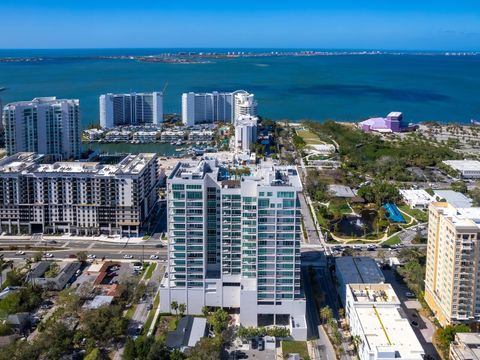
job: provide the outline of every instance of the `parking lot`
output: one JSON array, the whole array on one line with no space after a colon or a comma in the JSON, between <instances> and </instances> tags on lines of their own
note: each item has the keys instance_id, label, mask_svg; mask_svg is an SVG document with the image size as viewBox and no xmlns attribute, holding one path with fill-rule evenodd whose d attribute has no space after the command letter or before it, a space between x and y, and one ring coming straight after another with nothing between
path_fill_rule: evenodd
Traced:
<instances>
[{"instance_id":1,"label":"parking lot","mask_svg":"<svg viewBox=\"0 0 480 360\"><path fill-rule=\"evenodd\" d=\"M228 358L232 360L235 359L248 359L269 360L275 360L276 358L276 350L264 349L266 350L260 351L258 349L242 350L244 349L230 352L230 357ZM242 354L242 355L235 357L236 356L231 354L233 353Z\"/></svg>"},{"instance_id":2,"label":"parking lot","mask_svg":"<svg viewBox=\"0 0 480 360\"><path fill-rule=\"evenodd\" d=\"M245 340L241 343L237 340L236 344L231 347L228 351L229 355L228 359L232 360L241 359L249 359L272 360L276 360L276 348L272 348L279 345L279 343L275 344L273 339L271 343L267 343L267 337L264 338L259 338L263 340L263 343L263 349L259 350L262 346L259 346L259 342L257 337L257 341L253 342L252 340Z\"/></svg>"}]
</instances>

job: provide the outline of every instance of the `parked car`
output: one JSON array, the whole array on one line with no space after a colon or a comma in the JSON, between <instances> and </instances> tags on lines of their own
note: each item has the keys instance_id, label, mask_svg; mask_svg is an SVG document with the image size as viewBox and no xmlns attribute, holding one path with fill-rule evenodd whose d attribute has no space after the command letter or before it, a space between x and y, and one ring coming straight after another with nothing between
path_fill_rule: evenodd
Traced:
<instances>
[{"instance_id":1,"label":"parked car","mask_svg":"<svg viewBox=\"0 0 480 360\"><path fill-rule=\"evenodd\" d=\"M149 305L148 303L147 309L148 311L152 310L153 306L154 305L150 303Z\"/></svg>"},{"instance_id":2,"label":"parked car","mask_svg":"<svg viewBox=\"0 0 480 360\"><path fill-rule=\"evenodd\" d=\"M257 349L258 347L258 343L257 338L256 340L255 338L251 340L251 348L253 349Z\"/></svg>"},{"instance_id":3,"label":"parked car","mask_svg":"<svg viewBox=\"0 0 480 360\"><path fill-rule=\"evenodd\" d=\"M136 262L133 267L134 269L134 271L142 271L143 269L143 264L140 262Z\"/></svg>"},{"instance_id":4,"label":"parked car","mask_svg":"<svg viewBox=\"0 0 480 360\"><path fill-rule=\"evenodd\" d=\"M79 269L75 272L75 276L78 276L76 277L81 276L79 275L83 272Z\"/></svg>"},{"instance_id":5,"label":"parked car","mask_svg":"<svg viewBox=\"0 0 480 360\"><path fill-rule=\"evenodd\" d=\"M237 359L247 359L248 357L248 356L245 352L239 351L238 350L235 354Z\"/></svg>"},{"instance_id":6,"label":"parked car","mask_svg":"<svg viewBox=\"0 0 480 360\"><path fill-rule=\"evenodd\" d=\"M133 259L133 255L127 254L125 254L123 258L126 259Z\"/></svg>"},{"instance_id":7,"label":"parked car","mask_svg":"<svg viewBox=\"0 0 480 360\"><path fill-rule=\"evenodd\" d=\"M411 299L416 297L414 293L410 292L406 292L405 295L407 298Z\"/></svg>"}]
</instances>

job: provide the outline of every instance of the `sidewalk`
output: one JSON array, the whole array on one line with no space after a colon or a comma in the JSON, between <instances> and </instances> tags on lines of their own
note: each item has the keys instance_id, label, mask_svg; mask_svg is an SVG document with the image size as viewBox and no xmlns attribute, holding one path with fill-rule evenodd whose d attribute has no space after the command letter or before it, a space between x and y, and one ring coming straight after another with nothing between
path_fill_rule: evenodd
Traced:
<instances>
[{"instance_id":1,"label":"sidewalk","mask_svg":"<svg viewBox=\"0 0 480 360\"><path fill-rule=\"evenodd\" d=\"M165 240L156 240L151 238L144 240L143 237L131 237L109 236L105 235L95 236L73 236L65 235L61 236L47 235L43 235L42 238L45 241L84 241L99 242L112 243L123 244L127 243L131 245L166 244L168 242ZM0 241L4 240L25 241L33 241L34 239L29 235L0 235Z\"/></svg>"}]
</instances>

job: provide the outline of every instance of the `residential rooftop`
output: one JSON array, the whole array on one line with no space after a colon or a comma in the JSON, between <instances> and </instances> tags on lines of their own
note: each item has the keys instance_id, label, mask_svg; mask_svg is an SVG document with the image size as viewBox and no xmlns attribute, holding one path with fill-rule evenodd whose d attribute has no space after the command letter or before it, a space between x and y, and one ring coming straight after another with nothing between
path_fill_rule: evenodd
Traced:
<instances>
[{"instance_id":1,"label":"residential rooftop","mask_svg":"<svg viewBox=\"0 0 480 360\"><path fill-rule=\"evenodd\" d=\"M452 358L457 359L472 360L476 360L480 359L480 333L457 333L455 337L455 341L451 345L451 351L455 356Z\"/></svg>"},{"instance_id":2,"label":"residential rooftop","mask_svg":"<svg viewBox=\"0 0 480 360\"><path fill-rule=\"evenodd\" d=\"M41 163L46 158L42 155L33 153L17 153L0 161L0 173L16 173L27 172L36 174L47 173L93 174L102 176L125 175L132 175L141 173L146 166L157 154L152 153L147 153L125 156L118 164L106 164L99 162L80 162L76 161L48 163Z\"/></svg>"},{"instance_id":3,"label":"residential rooftop","mask_svg":"<svg viewBox=\"0 0 480 360\"><path fill-rule=\"evenodd\" d=\"M444 216L448 218L451 223L456 227L480 228L480 207L476 207L458 208L453 205L449 203L443 202L439 202L431 204L441 211Z\"/></svg>"},{"instance_id":4,"label":"residential rooftop","mask_svg":"<svg viewBox=\"0 0 480 360\"><path fill-rule=\"evenodd\" d=\"M451 190L434 190L434 196L437 201L441 201L443 199L447 202L458 208L467 208L472 206L472 200L467 197L463 194L462 193Z\"/></svg>"},{"instance_id":5,"label":"residential rooftop","mask_svg":"<svg viewBox=\"0 0 480 360\"><path fill-rule=\"evenodd\" d=\"M80 100L76 99L58 99L54 96L50 97L39 97L32 99L34 100L21 101L13 102L5 105L4 109L8 109L9 107L22 106L37 106L43 104L50 104L50 105L63 103L64 102L74 103L78 104Z\"/></svg>"},{"instance_id":6,"label":"residential rooftop","mask_svg":"<svg viewBox=\"0 0 480 360\"><path fill-rule=\"evenodd\" d=\"M302 187L297 168L293 166L276 166L271 162L267 161L257 165L250 165L233 167L220 163L216 157L207 157L195 163L183 161L179 162L168 178L170 179L201 180L207 175L216 181L231 187L235 184L240 185L240 182L247 181L256 181L259 186L291 186L301 189ZM251 174L238 174L236 170L242 169L248 170ZM231 182L231 180L237 181L239 182Z\"/></svg>"}]
</instances>

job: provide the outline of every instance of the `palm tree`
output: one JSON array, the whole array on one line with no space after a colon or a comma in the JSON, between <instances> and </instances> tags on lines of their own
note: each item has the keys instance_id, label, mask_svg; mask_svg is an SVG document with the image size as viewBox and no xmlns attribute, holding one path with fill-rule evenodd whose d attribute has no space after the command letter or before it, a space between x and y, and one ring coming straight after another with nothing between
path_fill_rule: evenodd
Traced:
<instances>
[{"instance_id":1,"label":"palm tree","mask_svg":"<svg viewBox=\"0 0 480 360\"><path fill-rule=\"evenodd\" d=\"M202 311L203 316L206 318L208 317L209 313L209 308L207 306L203 306L201 311Z\"/></svg>"},{"instance_id":2,"label":"palm tree","mask_svg":"<svg viewBox=\"0 0 480 360\"><path fill-rule=\"evenodd\" d=\"M358 354L359 347L361 343L362 342L360 336L358 335L356 335L352 337L352 343L355 349L355 350L357 353Z\"/></svg>"},{"instance_id":3,"label":"palm tree","mask_svg":"<svg viewBox=\"0 0 480 360\"><path fill-rule=\"evenodd\" d=\"M327 323L329 321L333 318L333 313L330 307L329 306L325 306L320 309L320 316L322 320L323 323Z\"/></svg>"},{"instance_id":4,"label":"palm tree","mask_svg":"<svg viewBox=\"0 0 480 360\"><path fill-rule=\"evenodd\" d=\"M179 306L177 301L172 301L171 304L171 308L177 315L177 311L179 307Z\"/></svg>"},{"instance_id":5,"label":"palm tree","mask_svg":"<svg viewBox=\"0 0 480 360\"><path fill-rule=\"evenodd\" d=\"M180 316L183 317L184 314L186 310L186 304L182 303L178 305L178 308Z\"/></svg>"}]
</instances>

